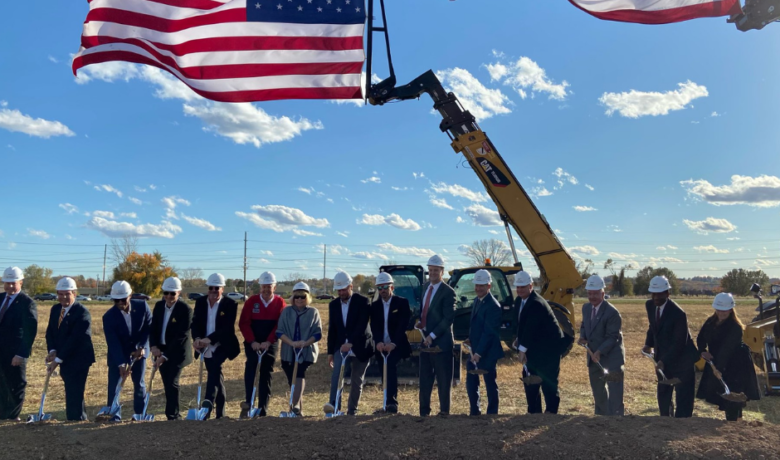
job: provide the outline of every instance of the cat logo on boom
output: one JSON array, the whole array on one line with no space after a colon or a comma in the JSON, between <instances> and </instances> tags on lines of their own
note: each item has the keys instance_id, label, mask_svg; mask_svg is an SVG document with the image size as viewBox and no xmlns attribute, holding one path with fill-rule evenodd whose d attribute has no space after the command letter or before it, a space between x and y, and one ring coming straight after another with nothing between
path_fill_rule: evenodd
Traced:
<instances>
[{"instance_id":1,"label":"cat logo on boom","mask_svg":"<svg viewBox=\"0 0 780 460\"><path fill-rule=\"evenodd\" d=\"M481 159L479 162L486 174L488 178L494 186L499 187L505 187L511 183L506 176L492 164L489 160L485 159Z\"/></svg>"}]
</instances>

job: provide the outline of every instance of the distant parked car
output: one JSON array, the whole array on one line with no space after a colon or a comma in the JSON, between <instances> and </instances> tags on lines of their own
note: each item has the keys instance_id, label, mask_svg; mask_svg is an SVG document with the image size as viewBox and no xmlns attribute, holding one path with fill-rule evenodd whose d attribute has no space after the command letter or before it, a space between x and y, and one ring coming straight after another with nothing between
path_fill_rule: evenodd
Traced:
<instances>
[{"instance_id":1,"label":"distant parked car","mask_svg":"<svg viewBox=\"0 0 780 460\"><path fill-rule=\"evenodd\" d=\"M44 301L49 300L56 300L57 298L56 294L50 293L42 293L44 294L39 294L34 296L34 300L40 300Z\"/></svg>"},{"instance_id":2,"label":"distant parked car","mask_svg":"<svg viewBox=\"0 0 780 460\"><path fill-rule=\"evenodd\" d=\"M108 295L106 295L96 296L95 300L100 301L112 301L111 297Z\"/></svg>"},{"instance_id":3,"label":"distant parked car","mask_svg":"<svg viewBox=\"0 0 780 460\"><path fill-rule=\"evenodd\" d=\"M242 301L246 300L246 297L242 294L238 292L230 292L225 295L235 301Z\"/></svg>"},{"instance_id":4,"label":"distant parked car","mask_svg":"<svg viewBox=\"0 0 780 460\"><path fill-rule=\"evenodd\" d=\"M321 300L332 300L336 297L330 294L322 294L317 296L316 295L316 299Z\"/></svg>"},{"instance_id":5,"label":"distant parked car","mask_svg":"<svg viewBox=\"0 0 780 460\"><path fill-rule=\"evenodd\" d=\"M142 300L147 301L151 299L151 297L145 294L141 293L134 293L131 295L131 299L134 300Z\"/></svg>"},{"instance_id":6,"label":"distant parked car","mask_svg":"<svg viewBox=\"0 0 780 460\"><path fill-rule=\"evenodd\" d=\"M92 301L92 300L89 296L85 295L78 295L76 298L77 301Z\"/></svg>"},{"instance_id":7,"label":"distant parked car","mask_svg":"<svg viewBox=\"0 0 780 460\"><path fill-rule=\"evenodd\" d=\"M205 295L202 293L189 293L188 295L188 299L191 300L196 300Z\"/></svg>"}]
</instances>

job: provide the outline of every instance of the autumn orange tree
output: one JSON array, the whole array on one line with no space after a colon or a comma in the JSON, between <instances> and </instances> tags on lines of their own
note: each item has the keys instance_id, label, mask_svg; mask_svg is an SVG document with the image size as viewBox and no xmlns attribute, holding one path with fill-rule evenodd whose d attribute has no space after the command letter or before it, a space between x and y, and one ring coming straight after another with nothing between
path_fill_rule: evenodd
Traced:
<instances>
[{"instance_id":1,"label":"autumn orange tree","mask_svg":"<svg viewBox=\"0 0 780 460\"><path fill-rule=\"evenodd\" d=\"M151 254L139 254L136 252L132 252L125 257L113 271L113 281L123 280L129 282L134 292L143 293L155 297L159 295L162 284L165 278L173 276L177 276L173 268L168 265L167 261L158 250Z\"/></svg>"}]
</instances>

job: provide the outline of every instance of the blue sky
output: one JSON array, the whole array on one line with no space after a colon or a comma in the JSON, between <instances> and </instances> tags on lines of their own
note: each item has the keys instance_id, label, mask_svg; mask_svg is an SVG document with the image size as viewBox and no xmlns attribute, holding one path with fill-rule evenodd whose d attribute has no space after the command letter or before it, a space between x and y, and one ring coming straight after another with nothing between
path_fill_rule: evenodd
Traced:
<instances>
[{"instance_id":1,"label":"blue sky","mask_svg":"<svg viewBox=\"0 0 780 460\"><path fill-rule=\"evenodd\" d=\"M321 277L322 243L329 245L328 277L338 269L373 274L382 262L423 263L429 253L441 253L452 268L467 263L458 248L480 238L505 238L502 227L491 226L495 206L485 196L478 179L451 150L428 98L380 107L322 101L280 101L238 105L207 103L158 70L122 64L87 67L77 82L70 70L70 56L76 52L88 2L68 1L33 9L21 1L7 4L0 33L0 149L4 173L0 183L5 212L0 220L0 266L42 264L61 274L94 276L101 271L103 246L124 230L140 235L142 251L160 250L178 268L194 267L240 277L245 230L249 234L249 278L269 268L282 277L293 271ZM479 118L480 123L574 257L671 267L679 276L720 275L733 268L759 268L779 277L780 173L780 103L780 24L743 34L720 18L663 26L610 23L589 16L566 2L395 0L387 5L391 42L400 84L432 68ZM377 63L374 72L385 78L384 65ZM521 259L532 272L535 264L525 255Z\"/></svg>"}]
</instances>

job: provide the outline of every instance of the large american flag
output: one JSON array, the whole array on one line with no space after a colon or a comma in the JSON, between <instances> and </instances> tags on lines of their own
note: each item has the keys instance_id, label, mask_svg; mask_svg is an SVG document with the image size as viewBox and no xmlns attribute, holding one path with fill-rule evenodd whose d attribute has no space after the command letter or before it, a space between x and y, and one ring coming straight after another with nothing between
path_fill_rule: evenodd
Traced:
<instances>
[{"instance_id":1,"label":"large american flag","mask_svg":"<svg viewBox=\"0 0 780 460\"><path fill-rule=\"evenodd\" d=\"M607 20L651 24L663 24L684 21L698 18L724 16L736 14L741 11L739 0L570 0L571 3L598 18Z\"/></svg>"},{"instance_id":2,"label":"large american flag","mask_svg":"<svg viewBox=\"0 0 780 460\"><path fill-rule=\"evenodd\" d=\"M222 102L245 102L284 99L362 99L361 76L364 59L363 40L365 16L364 0L89 0L89 9L81 37L81 49L72 62L73 73L86 65L114 61L124 61L155 66L171 73L203 97Z\"/></svg>"}]
</instances>

